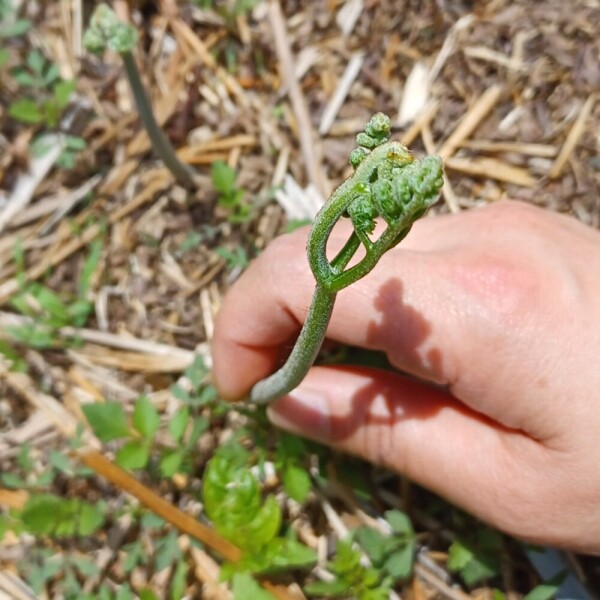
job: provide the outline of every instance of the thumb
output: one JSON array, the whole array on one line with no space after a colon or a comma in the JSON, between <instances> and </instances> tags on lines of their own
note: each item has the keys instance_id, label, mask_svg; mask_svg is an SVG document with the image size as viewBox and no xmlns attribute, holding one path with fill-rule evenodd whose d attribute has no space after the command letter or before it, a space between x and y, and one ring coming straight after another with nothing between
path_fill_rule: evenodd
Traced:
<instances>
[{"instance_id":1,"label":"thumb","mask_svg":"<svg viewBox=\"0 0 600 600\"><path fill-rule=\"evenodd\" d=\"M339 367L314 367L300 386L290 394L270 406L268 410L269 417L274 424L289 431L353 454L401 473L489 522L496 520L494 513L498 506L498 494L506 489L506 480L524 479L518 457L523 455L524 446L535 445L535 441L519 432L509 430L464 406L445 391L392 373L372 369ZM506 529L506 523L495 523Z\"/></svg>"}]
</instances>

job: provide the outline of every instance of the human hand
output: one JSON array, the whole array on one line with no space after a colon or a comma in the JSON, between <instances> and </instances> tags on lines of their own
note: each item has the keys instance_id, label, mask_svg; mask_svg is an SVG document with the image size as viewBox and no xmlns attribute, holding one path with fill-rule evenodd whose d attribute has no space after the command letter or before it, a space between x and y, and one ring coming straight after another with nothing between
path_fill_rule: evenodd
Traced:
<instances>
[{"instance_id":1,"label":"human hand","mask_svg":"<svg viewBox=\"0 0 600 600\"><path fill-rule=\"evenodd\" d=\"M572 219L519 203L508 202L455 215L429 218L417 222L401 246L385 254L374 272L339 294L328 331L328 339L385 352L395 367L421 380L372 369L336 366L314 367L298 389L269 407L270 420L283 428L355 454L408 476L505 532L534 542L567 547L581 552L600 553L600 369L597 364L600 341L600 234ZM241 398L254 383L275 370L281 351L294 339L304 318L314 286L304 250L306 230L278 238L248 270L228 295L218 317L213 343L214 382L226 398ZM348 235L334 233L330 244L342 244Z\"/></svg>"}]
</instances>

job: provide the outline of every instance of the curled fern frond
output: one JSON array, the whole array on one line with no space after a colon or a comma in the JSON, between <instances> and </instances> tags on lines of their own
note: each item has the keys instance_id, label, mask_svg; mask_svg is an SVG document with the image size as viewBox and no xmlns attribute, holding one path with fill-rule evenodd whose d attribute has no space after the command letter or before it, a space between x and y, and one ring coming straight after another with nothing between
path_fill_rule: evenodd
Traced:
<instances>
[{"instance_id":1,"label":"curled fern frond","mask_svg":"<svg viewBox=\"0 0 600 600\"><path fill-rule=\"evenodd\" d=\"M251 392L251 398L257 402L267 402L290 391L299 384L314 361L324 337L337 292L365 276L373 269L383 254L395 246L407 235L415 221L422 216L437 199L443 184L443 165L440 157L428 156L420 160L414 158L408 149L399 142L389 141L391 126L390 119L382 113L376 113L356 137L357 147L350 153L349 160L355 172L336 189L316 217L310 232L307 247L308 260L317 285L305 324L289 359L279 371L255 385ZM353 233L337 256L331 261L327 256L327 242L336 222L345 217L352 221ZM366 255L354 265L347 267L362 244ZM373 237L378 219L383 220L387 228L377 237Z\"/></svg>"},{"instance_id":2,"label":"curled fern frond","mask_svg":"<svg viewBox=\"0 0 600 600\"><path fill-rule=\"evenodd\" d=\"M84 36L83 41L85 48L89 51L98 54L103 52L108 48L120 54L132 51L136 44L137 40L137 30L132 26L119 20L115 12L106 3L101 3L96 8L91 18L89 27Z\"/></svg>"}]
</instances>

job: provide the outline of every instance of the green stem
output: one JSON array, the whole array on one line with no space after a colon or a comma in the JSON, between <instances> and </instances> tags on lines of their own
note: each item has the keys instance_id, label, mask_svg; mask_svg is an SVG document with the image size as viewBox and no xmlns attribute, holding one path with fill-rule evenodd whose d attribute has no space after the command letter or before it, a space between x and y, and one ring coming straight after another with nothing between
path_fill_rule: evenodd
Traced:
<instances>
[{"instance_id":1,"label":"green stem","mask_svg":"<svg viewBox=\"0 0 600 600\"><path fill-rule=\"evenodd\" d=\"M306 319L292 352L283 366L273 374L257 383L251 390L250 399L255 403L263 404L287 394L299 385L314 362L321 347L333 309L336 294L329 292L321 286L317 284Z\"/></svg>"},{"instance_id":2,"label":"green stem","mask_svg":"<svg viewBox=\"0 0 600 600\"><path fill-rule=\"evenodd\" d=\"M193 188L195 184L193 170L179 160L171 143L156 121L147 95L143 85L132 52L123 52L121 55L133 95L142 121L151 141L153 147L157 154L179 183L188 188Z\"/></svg>"}]
</instances>

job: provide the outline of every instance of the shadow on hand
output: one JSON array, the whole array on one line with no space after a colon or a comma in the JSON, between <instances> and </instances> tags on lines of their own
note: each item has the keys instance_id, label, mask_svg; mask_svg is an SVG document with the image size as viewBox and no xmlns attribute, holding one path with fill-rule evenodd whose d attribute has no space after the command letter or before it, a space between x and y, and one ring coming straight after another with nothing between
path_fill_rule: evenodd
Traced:
<instances>
[{"instance_id":1,"label":"shadow on hand","mask_svg":"<svg viewBox=\"0 0 600 600\"><path fill-rule=\"evenodd\" d=\"M383 425L391 429L398 421L406 419L427 419L436 415L442 407L454 402L442 389L395 370L379 370L371 368L328 365L330 369L363 374L368 377L376 372L378 377L373 377L364 385L356 389L349 398L346 410L331 415L329 441L335 443L352 436L358 429L367 425ZM441 354L438 349L429 350L426 356L427 365L423 364L418 350L429 336L431 327L421 314L411 307L403 303L401 282L395 279L387 282L379 290L373 302L374 312L381 316L369 323L368 336L369 348L390 349L390 340L403 340L397 344L401 349L395 357L391 356L392 362L409 365L418 372L428 368L441 368ZM319 428L320 414L304 404L294 403L292 399L286 400L288 417L293 419L303 431L309 432Z\"/></svg>"}]
</instances>

